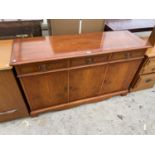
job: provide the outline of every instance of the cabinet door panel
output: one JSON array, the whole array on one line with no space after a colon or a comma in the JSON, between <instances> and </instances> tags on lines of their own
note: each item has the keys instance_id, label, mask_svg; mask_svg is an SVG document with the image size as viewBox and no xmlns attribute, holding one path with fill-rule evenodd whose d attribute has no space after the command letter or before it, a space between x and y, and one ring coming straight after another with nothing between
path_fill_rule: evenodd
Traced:
<instances>
[{"instance_id":1,"label":"cabinet door panel","mask_svg":"<svg viewBox=\"0 0 155 155\"><path fill-rule=\"evenodd\" d=\"M135 60L133 61L123 62L111 64L108 66L106 78L105 78L103 86L101 92L101 94L105 94L114 92L123 90L127 90L134 76L138 69L141 62L141 60Z\"/></svg>"},{"instance_id":2,"label":"cabinet door panel","mask_svg":"<svg viewBox=\"0 0 155 155\"><path fill-rule=\"evenodd\" d=\"M103 80L105 75L106 65L101 65L103 66L97 66L82 68L69 71L69 83L70 87L69 92L69 101L73 101L86 98L97 96L99 94Z\"/></svg>"},{"instance_id":3,"label":"cabinet door panel","mask_svg":"<svg viewBox=\"0 0 155 155\"><path fill-rule=\"evenodd\" d=\"M64 72L55 72L47 74L37 75L33 76L23 77L22 76L21 81L24 87L25 92L29 101L30 106L31 110L34 110L44 108L51 106L62 104L68 102L68 72L66 71L62 71Z\"/></svg>"}]
</instances>

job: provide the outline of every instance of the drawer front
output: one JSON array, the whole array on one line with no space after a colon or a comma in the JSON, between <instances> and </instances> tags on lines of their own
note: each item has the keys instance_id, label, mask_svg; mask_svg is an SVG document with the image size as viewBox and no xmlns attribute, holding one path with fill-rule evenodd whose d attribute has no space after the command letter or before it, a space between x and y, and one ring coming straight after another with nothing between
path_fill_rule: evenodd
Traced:
<instances>
[{"instance_id":1,"label":"drawer front","mask_svg":"<svg viewBox=\"0 0 155 155\"><path fill-rule=\"evenodd\" d=\"M153 87L155 83L155 74L149 74L147 75L143 75L139 76L133 88L133 90L141 90Z\"/></svg>"},{"instance_id":2,"label":"drawer front","mask_svg":"<svg viewBox=\"0 0 155 155\"><path fill-rule=\"evenodd\" d=\"M132 58L143 57L145 53L145 50L143 49L141 50L134 50L125 52L121 52L113 53L111 57L111 60L115 60L128 59Z\"/></svg>"},{"instance_id":3,"label":"drawer front","mask_svg":"<svg viewBox=\"0 0 155 155\"><path fill-rule=\"evenodd\" d=\"M130 57L132 58L136 57L134 58L139 57L143 57L145 55L146 49L142 49L140 50L136 50L130 51Z\"/></svg>"},{"instance_id":4,"label":"drawer front","mask_svg":"<svg viewBox=\"0 0 155 155\"><path fill-rule=\"evenodd\" d=\"M13 108L9 108L5 110L0 109L0 122L12 120L17 118L24 117L28 116L28 113L25 111L23 111L19 108L15 107Z\"/></svg>"},{"instance_id":5,"label":"drawer front","mask_svg":"<svg viewBox=\"0 0 155 155\"><path fill-rule=\"evenodd\" d=\"M108 61L109 55L105 54L106 55L100 55L87 57L75 58L71 59L70 62L70 67L80 66L93 64L98 63L103 63Z\"/></svg>"},{"instance_id":6,"label":"drawer front","mask_svg":"<svg viewBox=\"0 0 155 155\"><path fill-rule=\"evenodd\" d=\"M155 58L150 58L147 62L142 69L141 73L145 74L148 73L155 73Z\"/></svg>"},{"instance_id":7,"label":"drawer front","mask_svg":"<svg viewBox=\"0 0 155 155\"><path fill-rule=\"evenodd\" d=\"M67 68L68 66L68 61L66 60L67 61L63 60L59 60L59 61L48 62L44 62L40 63L29 64L18 66L16 68L17 73L20 74L24 74L38 72L44 72L52 70Z\"/></svg>"}]
</instances>

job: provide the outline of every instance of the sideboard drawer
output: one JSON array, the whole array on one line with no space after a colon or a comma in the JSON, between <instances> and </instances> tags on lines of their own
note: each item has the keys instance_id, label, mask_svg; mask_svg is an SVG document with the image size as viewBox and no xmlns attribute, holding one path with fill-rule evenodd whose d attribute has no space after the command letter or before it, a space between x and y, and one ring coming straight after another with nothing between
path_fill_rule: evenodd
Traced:
<instances>
[{"instance_id":1,"label":"sideboard drawer","mask_svg":"<svg viewBox=\"0 0 155 155\"><path fill-rule=\"evenodd\" d=\"M78 58L74 58L70 60L70 67L80 66L84 65L88 65L98 63L103 63L108 61L109 55L107 54L102 55L92 56L88 57L90 56Z\"/></svg>"},{"instance_id":2,"label":"sideboard drawer","mask_svg":"<svg viewBox=\"0 0 155 155\"><path fill-rule=\"evenodd\" d=\"M143 49L141 50L134 50L125 52L121 52L113 53L111 57L111 60L115 60L128 59L132 58L143 57L145 53L145 50Z\"/></svg>"},{"instance_id":3,"label":"sideboard drawer","mask_svg":"<svg viewBox=\"0 0 155 155\"><path fill-rule=\"evenodd\" d=\"M113 53L111 57L111 60L115 60L128 59L130 58L130 53L128 52L116 52L118 53Z\"/></svg>"},{"instance_id":4,"label":"sideboard drawer","mask_svg":"<svg viewBox=\"0 0 155 155\"><path fill-rule=\"evenodd\" d=\"M143 67L141 71L141 74L154 73L155 71L155 58L149 58L149 59L145 65Z\"/></svg>"},{"instance_id":5,"label":"sideboard drawer","mask_svg":"<svg viewBox=\"0 0 155 155\"><path fill-rule=\"evenodd\" d=\"M140 90L149 88L153 87L153 86L155 83L155 74L148 74L146 75L142 75L138 77L136 82L133 88L133 90Z\"/></svg>"},{"instance_id":6,"label":"sideboard drawer","mask_svg":"<svg viewBox=\"0 0 155 155\"><path fill-rule=\"evenodd\" d=\"M59 69L67 68L68 66L68 61L66 60L60 60L56 61L48 62L37 63L31 64L27 64L19 66L16 67L16 70L18 74L24 74L36 72L43 72L52 70Z\"/></svg>"},{"instance_id":7,"label":"sideboard drawer","mask_svg":"<svg viewBox=\"0 0 155 155\"><path fill-rule=\"evenodd\" d=\"M138 50L132 50L130 53L131 58L136 57L143 57L145 55L146 49L142 49Z\"/></svg>"},{"instance_id":8,"label":"sideboard drawer","mask_svg":"<svg viewBox=\"0 0 155 155\"><path fill-rule=\"evenodd\" d=\"M4 111L0 105L0 122L1 122L14 119L15 118L19 118L25 116L25 117L29 115L28 114L26 111L23 111L17 107L12 108L14 107L9 107L6 109Z\"/></svg>"}]
</instances>

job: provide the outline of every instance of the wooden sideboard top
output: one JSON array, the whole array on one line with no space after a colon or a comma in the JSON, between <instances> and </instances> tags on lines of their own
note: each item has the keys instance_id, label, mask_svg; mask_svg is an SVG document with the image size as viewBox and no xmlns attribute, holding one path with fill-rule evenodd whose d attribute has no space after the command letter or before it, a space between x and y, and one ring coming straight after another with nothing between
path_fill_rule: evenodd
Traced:
<instances>
[{"instance_id":1,"label":"wooden sideboard top","mask_svg":"<svg viewBox=\"0 0 155 155\"><path fill-rule=\"evenodd\" d=\"M114 31L121 30L129 30L133 32L148 30L152 30L155 25L155 19L108 19L110 20L106 20L106 24L110 29Z\"/></svg>"},{"instance_id":2,"label":"wooden sideboard top","mask_svg":"<svg viewBox=\"0 0 155 155\"><path fill-rule=\"evenodd\" d=\"M76 57L94 55L99 54L110 53L114 52L130 50L147 48L151 46L150 45L146 43L147 42L143 40L128 31L115 31L117 32L111 31L113 32L103 32L91 33L76 35L69 35L44 37L26 38L20 38L15 40L14 43L12 55L10 64L13 65L17 65L21 64L38 62L45 61L60 59Z\"/></svg>"},{"instance_id":3,"label":"wooden sideboard top","mask_svg":"<svg viewBox=\"0 0 155 155\"><path fill-rule=\"evenodd\" d=\"M13 40L1 40L0 43L0 70L12 69L11 68L13 67L9 66L11 54L13 42Z\"/></svg>"}]
</instances>

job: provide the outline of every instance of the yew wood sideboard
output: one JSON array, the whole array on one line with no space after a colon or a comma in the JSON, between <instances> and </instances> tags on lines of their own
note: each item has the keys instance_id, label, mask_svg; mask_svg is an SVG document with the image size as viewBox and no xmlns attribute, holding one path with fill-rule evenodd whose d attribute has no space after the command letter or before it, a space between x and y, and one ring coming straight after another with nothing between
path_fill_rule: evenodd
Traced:
<instances>
[{"instance_id":1,"label":"yew wood sideboard","mask_svg":"<svg viewBox=\"0 0 155 155\"><path fill-rule=\"evenodd\" d=\"M29 115L23 98L18 86L11 66L9 66L11 54L13 40L5 40L1 41L0 42L0 122L5 121L11 120L17 118L24 117Z\"/></svg>"},{"instance_id":2,"label":"yew wood sideboard","mask_svg":"<svg viewBox=\"0 0 155 155\"><path fill-rule=\"evenodd\" d=\"M30 107L30 114L33 116L46 111L55 110L59 110L76 106L81 104L95 102L117 95L123 95L128 94L129 86L143 59L146 49L151 46L130 32L126 31L114 31L112 32L107 32L89 33L77 35L71 35L57 36L16 39L14 43L11 60L11 65L15 67L16 73L20 81Z\"/></svg>"}]
</instances>

